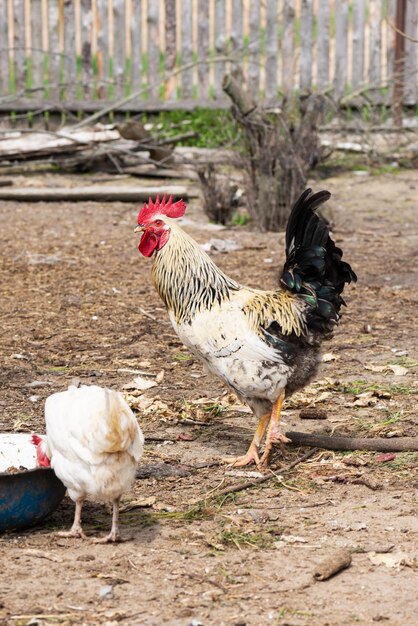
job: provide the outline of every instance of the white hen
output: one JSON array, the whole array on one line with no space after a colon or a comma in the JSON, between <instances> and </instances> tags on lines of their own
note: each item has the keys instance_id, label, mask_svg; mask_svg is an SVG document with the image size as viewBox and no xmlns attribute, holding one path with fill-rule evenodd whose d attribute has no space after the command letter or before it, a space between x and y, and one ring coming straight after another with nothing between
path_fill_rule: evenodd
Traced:
<instances>
[{"instance_id":1,"label":"white hen","mask_svg":"<svg viewBox=\"0 0 418 626\"><path fill-rule=\"evenodd\" d=\"M67 391L54 394L47 398L45 405L45 412L47 443L46 453L56 474L68 489L68 494L76 505L74 521L71 530L59 535L85 537L81 525L81 511L84 499L113 502L112 528L108 536L94 541L102 543L119 540L118 521L119 503L122 493L129 489L134 481L136 469L143 452L144 436L130 408L119 392L95 386L70 386Z\"/></svg>"}]
</instances>

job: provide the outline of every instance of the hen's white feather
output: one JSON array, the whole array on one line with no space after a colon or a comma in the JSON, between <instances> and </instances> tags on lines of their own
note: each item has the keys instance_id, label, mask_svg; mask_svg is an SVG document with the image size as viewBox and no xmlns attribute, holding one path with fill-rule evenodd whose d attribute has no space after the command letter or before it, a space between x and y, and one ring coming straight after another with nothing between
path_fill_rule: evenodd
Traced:
<instances>
[{"instance_id":1,"label":"hen's white feather","mask_svg":"<svg viewBox=\"0 0 418 626\"><path fill-rule=\"evenodd\" d=\"M107 501L114 500L130 487L135 477L136 468L143 452L144 437L132 412L122 395L118 392L96 386L83 386L79 388L71 387L66 391L54 394L47 398L45 405L46 432L52 467L57 475L67 487L70 497L74 500L87 497L96 500Z\"/></svg>"}]
</instances>

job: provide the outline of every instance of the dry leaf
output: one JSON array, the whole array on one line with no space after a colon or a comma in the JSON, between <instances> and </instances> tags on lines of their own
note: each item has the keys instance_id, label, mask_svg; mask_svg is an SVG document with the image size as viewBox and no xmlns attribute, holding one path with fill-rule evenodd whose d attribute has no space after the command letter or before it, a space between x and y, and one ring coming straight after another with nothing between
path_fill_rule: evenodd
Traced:
<instances>
[{"instance_id":1,"label":"dry leaf","mask_svg":"<svg viewBox=\"0 0 418 626\"><path fill-rule=\"evenodd\" d=\"M414 565L414 560L411 556L404 552L399 551L383 554L378 554L374 552L368 553L368 556L373 565L380 565L382 564L390 568L394 568L400 570L402 566L413 567Z\"/></svg>"},{"instance_id":2,"label":"dry leaf","mask_svg":"<svg viewBox=\"0 0 418 626\"><path fill-rule=\"evenodd\" d=\"M364 368L370 371L377 373L382 373L388 370L386 365L378 365L368 364L364 364Z\"/></svg>"},{"instance_id":3,"label":"dry leaf","mask_svg":"<svg viewBox=\"0 0 418 626\"><path fill-rule=\"evenodd\" d=\"M409 370L406 368L400 365L398 365L394 364L396 365L389 365L388 368L393 372L395 376L404 376L408 374Z\"/></svg>"},{"instance_id":4,"label":"dry leaf","mask_svg":"<svg viewBox=\"0 0 418 626\"><path fill-rule=\"evenodd\" d=\"M123 389L128 390L134 389L137 390L144 391L153 387L157 386L158 383L155 381L148 380L140 376L136 376L133 380L123 386Z\"/></svg>"}]
</instances>

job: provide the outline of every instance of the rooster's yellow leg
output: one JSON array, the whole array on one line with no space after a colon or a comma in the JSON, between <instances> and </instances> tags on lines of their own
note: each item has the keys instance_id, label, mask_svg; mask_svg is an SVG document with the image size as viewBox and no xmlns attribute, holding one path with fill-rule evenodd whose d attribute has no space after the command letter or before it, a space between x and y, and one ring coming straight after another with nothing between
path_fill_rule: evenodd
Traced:
<instances>
[{"instance_id":1,"label":"rooster's yellow leg","mask_svg":"<svg viewBox=\"0 0 418 626\"><path fill-rule=\"evenodd\" d=\"M265 443L265 449L259 464L262 469L268 466L268 461L270 453L274 443L287 443L291 441L288 438L280 432L279 425L281 410L285 396L285 392L283 391L273 406Z\"/></svg>"},{"instance_id":2,"label":"rooster's yellow leg","mask_svg":"<svg viewBox=\"0 0 418 626\"><path fill-rule=\"evenodd\" d=\"M231 464L231 466L236 467L241 467L249 464L253 461L257 466L260 461L258 453L259 448L267 427L270 418L270 414L264 414L260 419L258 424L252 441L245 455L236 458Z\"/></svg>"}]
</instances>

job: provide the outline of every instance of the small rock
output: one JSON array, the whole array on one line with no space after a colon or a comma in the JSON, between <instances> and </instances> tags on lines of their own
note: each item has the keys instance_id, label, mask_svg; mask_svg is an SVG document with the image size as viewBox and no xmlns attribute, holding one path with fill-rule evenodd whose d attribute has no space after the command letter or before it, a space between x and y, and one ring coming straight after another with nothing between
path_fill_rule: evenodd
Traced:
<instances>
[{"instance_id":1,"label":"small rock","mask_svg":"<svg viewBox=\"0 0 418 626\"><path fill-rule=\"evenodd\" d=\"M203 622L202 622L198 619L192 619L192 620L189 625L190 626L203 626Z\"/></svg>"},{"instance_id":2,"label":"small rock","mask_svg":"<svg viewBox=\"0 0 418 626\"><path fill-rule=\"evenodd\" d=\"M92 554L87 554L83 555L79 555L76 559L76 561L90 561L95 560L96 557Z\"/></svg>"},{"instance_id":3,"label":"small rock","mask_svg":"<svg viewBox=\"0 0 418 626\"><path fill-rule=\"evenodd\" d=\"M111 585L105 585L100 588L99 593L99 599L102 600L112 599L114 597L113 590L113 586Z\"/></svg>"}]
</instances>

